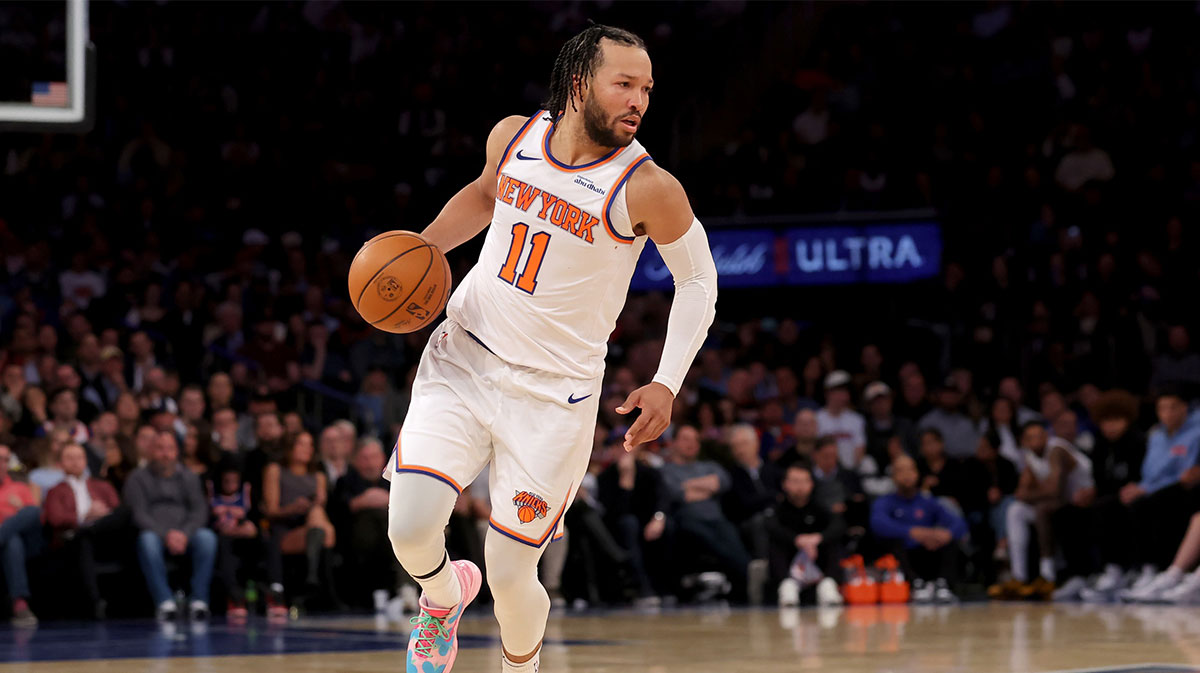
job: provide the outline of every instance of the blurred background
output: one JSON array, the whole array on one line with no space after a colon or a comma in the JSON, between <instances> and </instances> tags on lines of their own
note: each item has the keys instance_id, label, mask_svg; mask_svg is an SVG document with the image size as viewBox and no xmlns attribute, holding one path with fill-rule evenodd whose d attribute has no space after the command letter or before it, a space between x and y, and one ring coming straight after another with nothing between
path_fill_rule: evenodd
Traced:
<instances>
[{"instance_id":1,"label":"blurred background","mask_svg":"<svg viewBox=\"0 0 1200 673\"><path fill-rule=\"evenodd\" d=\"M735 426L749 427L764 466L810 459L817 433L845 443L840 468L880 484L856 495L862 519L848 521L851 539L869 538L868 502L889 490L886 465L901 451L919 457L923 477L941 472L917 430L937 427L952 460L973 458L981 437L1023 470L1020 422L1037 419L1104 477L1097 403L1120 393L1119 413L1138 434L1157 423L1153 396L1165 386L1189 404L1200 391L1200 357L1195 348L1200 170L1200 6L1195 3L768 3L728 2L360 3L315 1L272 3L91 3L90 32L96 55L94 124L86 134L12 130L0 135L0 432L17 476L45 467L51 489L67 442L86 446L90 473L120 488L159 440L138 437L144 425L178 434L185 464L207 484L231 464L254 490L247 508L260 513L262 467L293 453L294 437L310 432L328 485L330 519L343 531L331 560L344 601L369 605L368 590L346 579L363 548L390 550L379 536L351 550L354 491L333 497L362 439L378 440L361 474L380 469L407 411L408 388L428 332L396 337L367 327L346 300L347 265L361 243L382 230L421 230L452 194L479 174L487 132L504 116L538 111L558 47L592 20L633 30L646 40L654 65L656 89L639 138L658 163L679 178L711 235L723 282L716 323L679 400L672 428L638 460L654 469L672 461L682 426L696 427L704 456L733 472L749 463L730 452ZM630 561L601 478L617 467L626 420L610 410L655 372L671 298L649 250L611 344L603 411L598 420L591 511L616 537L571 549L624 568ZM64 29L54 3L0 2L0 93L21 100L32 81L51 79ZM685 570L669 559L659 574L632 568L625 587L602 586L601 572L548 580L557 596L592 603L671 595ZM963 579L981 587L1005 577L1007 557L967 546ZM780 500L782 474L749 503L727 492L721 514L737 526ZM826 390L847 390L858 428L810 427L804 409L830 413ZM476 261L478 240L449 253L457 279ZM966 476L939 489L970 519ZM487 521L486 484L460 512L468 520ZM463 555L479 552L468 525L457 543ZM266 567L251 554L234 585ZM767 558L744 527L746 557ZM982 531L996 502L979 504ZM891 402L886 413L870 408L882 394Z\"/></svg>"}]
</instances>

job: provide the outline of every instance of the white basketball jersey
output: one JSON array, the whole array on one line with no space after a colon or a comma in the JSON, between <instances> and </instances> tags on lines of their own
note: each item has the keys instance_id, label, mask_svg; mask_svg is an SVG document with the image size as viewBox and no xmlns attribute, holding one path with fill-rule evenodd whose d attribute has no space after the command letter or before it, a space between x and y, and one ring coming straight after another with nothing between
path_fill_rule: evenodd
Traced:
<instances>
[{"instance_id":1,"label":"white basketball jersey","mask_svg":"<svg viewBox=\"0 0 1200 673\"><path fill-rule=\"evenodd\" d=\"M509 144L500 161L494 215L477 264L458 285L448 303L447 313L506 362L571 377L590 379L602 376L608 338L624 305L635 264L645 245L645 236L635 236L626 205L625 186L633 173L650 158L637 140L590 163L572 167L552 157L549 139L557 126L543 110L529 119Z\"/></svg>"}]
</instances>

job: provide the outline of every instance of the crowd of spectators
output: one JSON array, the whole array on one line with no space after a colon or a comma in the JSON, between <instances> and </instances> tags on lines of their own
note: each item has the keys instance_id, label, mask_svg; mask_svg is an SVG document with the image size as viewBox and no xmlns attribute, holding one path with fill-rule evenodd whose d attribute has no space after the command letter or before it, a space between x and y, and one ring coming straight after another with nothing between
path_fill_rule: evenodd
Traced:
<instances>
[{"instance_id":1,"label":"crowd of spectators","mask_svg":"<svg viewBox=\"0 0 1200 673\"><path fill-rule=\"evenodd\" d=\"M477 175L485 133L502 115L536 110L556 48L589 17L638 30L647 38L660 83L642 140L686 185L700 218L930 206L942 217L947 258L939 280L900 287L724 292L713 333L677 401L675 421L662 440L628 455L618 449L625 422L612 408L655 371L670 298L633 295L613 335L592 475L567 517L568 539L548 555L544 579L557 597L606 602L700 595L718 570L736 599L756 600L777 584L782 601L839 573L846 556L895 554L925 600L947 600L965 583L994 583L993 596L1158 597L1185 585L1200 543L1183 544L1200 472L1188 409L1200 386L1192 292L1200 276L1193 222L1200 213L1199 78L1195 7L1179 3L1106 12L1070 5L952 5L935 16L901 5L686 4L628 12L620 4L499 6L392 5L307 2L256 5L99 4L91 12L100 78L96 129L85 135L0 135L0 465L0 554L15 619L29 623L48 583L26 559L65 560L80 580L83 612L105 615L114 567L140 571L145 610L206 616L213 590L234 617L260 602L275 617L297 602L324 607L377 604L407 585L386 544L386 485L378 479L407 407L407 393L426 334L394 336L366 327L346 301L345 275L356 246L381 229L420 229L453 191ZM486 483L466 492L447 531L455 554L480 557L479 522L489 515ZM471 244L450 254L457 278L474 260ZM18 26L16 5L0 8L3 26Z\"/></svg>"}]
</instances>

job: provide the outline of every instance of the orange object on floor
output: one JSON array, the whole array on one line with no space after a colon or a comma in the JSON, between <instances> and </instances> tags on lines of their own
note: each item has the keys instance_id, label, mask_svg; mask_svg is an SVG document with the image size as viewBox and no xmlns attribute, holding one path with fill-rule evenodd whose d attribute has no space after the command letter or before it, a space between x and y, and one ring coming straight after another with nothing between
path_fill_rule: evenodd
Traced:
<instances>
[{"instance_id":1,"label":"orange object on floor","mask_svg":"<svg viewBox=\"0 0 1200 673\"><path fill-rule=\"evenodd\" d=\"M879 572L879 593L881 602L891 604L907 603L910 599L910 585L900 568L897 560L893 555L889 554L877 559L874 565Z\"/></svg>"},{"instance_id":2,"label":"orange object on floor","mask_svg":"<svg viewBox=\"0 0 1200 673\"><path fill-rule=\"evenodd\" d=\"M879 585L867 570L862 555L854 555L842 561L841 565L845 571L845 581L842 587L842 593L847 603L851 605L871 605L879 602Z\"/></svg>"}]
</instances>

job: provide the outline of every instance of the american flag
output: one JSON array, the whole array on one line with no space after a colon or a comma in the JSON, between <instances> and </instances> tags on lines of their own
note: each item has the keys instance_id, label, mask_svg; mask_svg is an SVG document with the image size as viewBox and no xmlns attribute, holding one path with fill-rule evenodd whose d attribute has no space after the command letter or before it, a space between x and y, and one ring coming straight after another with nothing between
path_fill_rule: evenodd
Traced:
<instances>
[{"instance_id":1,"label":"american flag","mask_svg":"<svg viewBox=\"0 0 1200 673\"><path fill-rule=\"evenodd\" d=\"M68 85L64 82L34 82L32 89L32 105L39 106L65 107L69 105L68 95Z\"/></svg>"}]
</instances>

